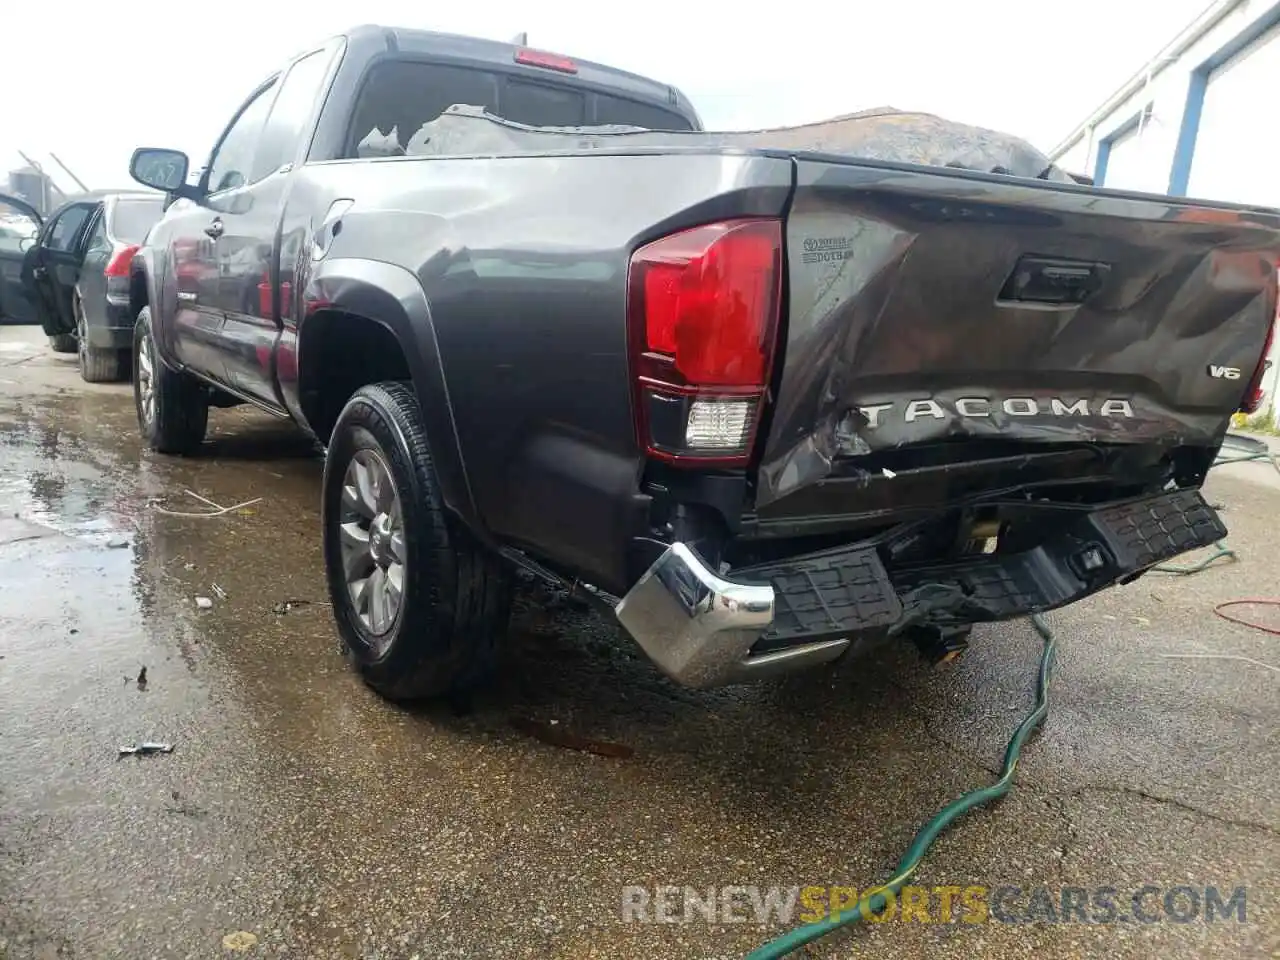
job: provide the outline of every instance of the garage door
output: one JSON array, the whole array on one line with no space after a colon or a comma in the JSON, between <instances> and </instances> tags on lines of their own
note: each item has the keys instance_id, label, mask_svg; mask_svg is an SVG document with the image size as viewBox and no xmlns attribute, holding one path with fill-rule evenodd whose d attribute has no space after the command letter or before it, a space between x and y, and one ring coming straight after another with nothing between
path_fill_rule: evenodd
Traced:
<instances>
[{"instance_id":1,"label":"garage door","mask_svg":"<svg viewBox=\"0 0 1280 960\"><path fill-rule=\"evenodd\" d=\"M1150 118L1144 117L1143 122L1111 142L1104 175L1103 185L1109 188L1147 192L1165 192L1167 184L1167 172L1162 168L1158 159L1152 155L1151 144Z\"/></svg>"},{"instance_id":2,"label":"garage door","mask_svg":"<svg viewBox=\"0 0 1280 960\"><path fill-rule=\"evenodd\" d=\"M1187 191L1191 197L1280 207L1280 124L1276 120L1275 104L1280 88L1280 26L1275 27L1228 63L1210 73L1202 108Z\"/></svg>"},{"instance_id":3,"label":"garage door","mask_svg":"<svg viewBox=\"0 0 1280 960\"><path fill-rule=\"evenodd\" d=\"M1209 75L1195 146L1187 192L1192 197L1280 207L1280 125L1275 122L1274 102L1280 87L1280 25ZM1280 344L1275 344L1271 354L1272 367L1264 381L1269 405L1277 399L1277 376L1280 372Z\"/></svg>"}]
</instances>

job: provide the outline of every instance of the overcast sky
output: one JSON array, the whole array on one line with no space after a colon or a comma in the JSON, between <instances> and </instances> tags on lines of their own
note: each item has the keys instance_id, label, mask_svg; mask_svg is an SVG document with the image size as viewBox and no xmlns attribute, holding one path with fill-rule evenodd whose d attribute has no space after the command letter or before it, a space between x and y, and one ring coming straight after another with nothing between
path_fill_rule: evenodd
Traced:
<instances>
[{"instance_id":1,"label":"overcast sky","mask_svg":"<svg viewBox=\"0 0 1280 960\"><path fill-rule=\"evenodd\" d=\"M775 4L650 0L615 4L574 0L481 0L453 3L400 0L305 0L221 0L217 3L128 6L106 0L57 5L31 0L1 0L0 33L0 176L21 163L21 149L46 166L65 190L74 185L46 159L52 150L92 188L126 185L129 152L141 144L182 148L201 166L219 132L245 96L281 62L313 42L362 22L431 29L505 40L527 30L531 45L628 69L678 86L691 98L709 128L729 129L806 122L876 106L916 109L1017 134L1048 150L1204 8L1209 0L827 0Z\"/></svg>"}]
</instances>

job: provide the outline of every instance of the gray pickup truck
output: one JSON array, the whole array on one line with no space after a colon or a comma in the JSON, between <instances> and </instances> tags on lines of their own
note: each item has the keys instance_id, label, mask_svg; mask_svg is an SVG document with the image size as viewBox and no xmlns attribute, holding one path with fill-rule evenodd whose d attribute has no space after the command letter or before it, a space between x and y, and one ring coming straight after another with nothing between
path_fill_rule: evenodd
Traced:
<instances>
[{"instance_id":1,"label":"gray pickup truck","mask_svg":"<svg viewBox=\"0 0 1280 960\"><path fill-rule=\"evenodd\" d=\"M1022 141L891 111L786 131L709 134L675 88L597 65L505 44L366 26L305 53L255 91L228 125L195 184L185 154L141 147L131 163L135 178L176 198L132 264L136 406L143 436L158 452L196 454L212 408L247 402L296 421L327 447L322 503L324 557L338 631L367 682L392 699L444 694L484 677L508 616L514 570L574 588L609 610L664 672L691 687L731 683L837 659L879 642L911 642L937 654L963 643L970 625L1067 605L1226 533L1198 491L1234 412L1255 407L1276 311L1280 212L1102 190L1075 182Z\"/></svg>"}]
</instances>

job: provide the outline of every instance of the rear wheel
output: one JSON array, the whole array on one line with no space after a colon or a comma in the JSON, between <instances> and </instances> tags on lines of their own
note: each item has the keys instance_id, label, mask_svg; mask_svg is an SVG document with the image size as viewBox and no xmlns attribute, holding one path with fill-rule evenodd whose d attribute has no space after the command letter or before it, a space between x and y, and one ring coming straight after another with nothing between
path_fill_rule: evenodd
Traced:
<instances>
[{"instance_id":1,"label":"rear wheel","mask_svg":"<svg viewBox=\"0 0 1280 960\"><path fill-rule=\"evenodd\" d=\"M152 449L165 454L183 454L192 452L200 446L206 434L209 407L208 394L203 385L188 374L168 368L156 352L149 307L143 307L135 324L133 381L135 404L141 433Z\"/></svg>"},{"instance_id":2,"label":"rear wheel","mask_svg":"<svg viewBox=\"0 0 1280 960\"><path fill-rule=\"evenodd\" d=\"M78 341L75 334L67 333L49 336L49 341L51 349L56 353L67 354L72 354L78 352Z\"/></svg>"},{"instance_id":3,"label":"rear wheel","mask_svg":"<svg viewBox=\"0 0 1280 960\"><path fill-rule=\"evenodd\" d=\"M72 305L77 327L76 337L78 348L78 358L82 379L87 382L112 382L121 380L123 373L121 350L94 348L89 344L86 317L82 301L79 295L74 295Z\"/></svg>"},{"instance_id":4,"label":"rear wheel","mask_svg":"<svg viewBox=\"0 0 1280 960\"><path fill-rule=\"evenodd\" d=\"M391 382L361 387L339 415L328 447L322 493L325 562L330 595L339 633L365 682L392 700L409 700L464 692L482 682L492 670L499 638L510 615L512 583L508 569L460 528L446 519L416 397L407 385Z\"/></svg>"}]
</instances>

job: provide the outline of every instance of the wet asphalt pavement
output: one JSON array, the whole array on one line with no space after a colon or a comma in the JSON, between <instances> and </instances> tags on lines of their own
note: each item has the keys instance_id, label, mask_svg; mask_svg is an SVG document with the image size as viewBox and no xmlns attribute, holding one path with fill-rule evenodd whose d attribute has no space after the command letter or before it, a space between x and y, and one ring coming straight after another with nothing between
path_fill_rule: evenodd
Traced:
<instances>
[{"instance_id":1,"label":"wet asphalt pavement","mask_svg":"<svg viewBox=\"0 0 1280 960\"><path fill-rule=\"evenodd\" d=\"M129 385L90 387L29 328L0 328L0 958L53 957L736 958L783 927L738 923L639 924L621 921L622 886L865 885L886 876L920 824L938 806L991 777L1010 731L1029 706L1040 643L1025 623L981 629L966 657L934 670L906 651L757 687L695 694L672 686L606 620L533 597L522 600L499 682L463 714L442 705L406 710L380 701L343 663L324 599L317 512L321 460L288 426L248 411L214 411L206 454L182 461L141 452ZM812 948L812 956L1269 957L1280 951L1280 736L1280 640L1213 617L1213 604L1237 597L1280 597L1280 483L1264 463L1226 467L1210 480L1241 559L1188 579L1152 575L1049 618L1061 638L1052 716L1026 752L1016 792L947 833L918 876L924 885L1247 888L1246 922L875 924ZM631 758L604 757L548 744L512 725L522 718L634 749ZM173 742L171 755L117 759L117 746L146 739ZM209 509L185 490L222 506L258 501L221 518L179 518L159 512ZM1246 660L1167 658L1187 653L1236 655Z\"/></svg>"}]
</instances>

